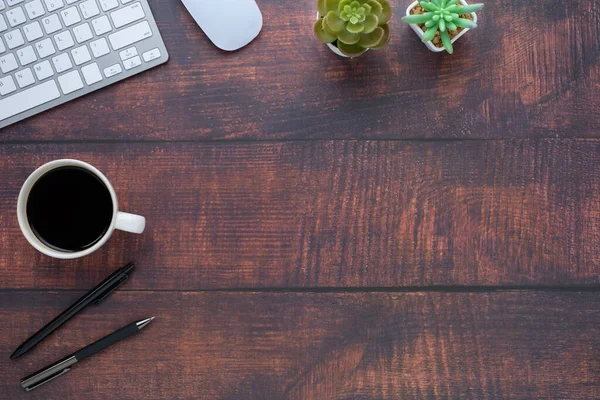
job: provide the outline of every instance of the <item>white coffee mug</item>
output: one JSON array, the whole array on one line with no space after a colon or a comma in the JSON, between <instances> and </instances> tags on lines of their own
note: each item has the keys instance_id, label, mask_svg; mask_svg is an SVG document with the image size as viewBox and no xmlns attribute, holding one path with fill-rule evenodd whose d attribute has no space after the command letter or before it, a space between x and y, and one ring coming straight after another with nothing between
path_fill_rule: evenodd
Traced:
<instances>
[{"instance_id":1,"label":"white coffee mug","mask_svg":"<svg viewBox=\"0 0 600 400\"><path fill-rule=\"evenodd\" d=\"M97 169L91 165L82 161L67 159L53 161L43 165L34 171L26 180L21 190L19 195L17 208L18 220L20 227L25 237L34 248L46 255L61 259L73 259L85 256L91 254L105 244L113 233L115 229L139 234L143 232L145 228L145 218L141 216L118 211L118 203L115 191L113 187L105 176ZM36 182L44 175L48 172L57 168L70 166L82 168L92 173L102 181L110 193L113 206L113 213L110 225L103 237L96 243L92 246L81 251L75 252L64 252L49 247L36 237L29 223L27 215L27 203L30 192Z\"/></svg>"}]
</instances>

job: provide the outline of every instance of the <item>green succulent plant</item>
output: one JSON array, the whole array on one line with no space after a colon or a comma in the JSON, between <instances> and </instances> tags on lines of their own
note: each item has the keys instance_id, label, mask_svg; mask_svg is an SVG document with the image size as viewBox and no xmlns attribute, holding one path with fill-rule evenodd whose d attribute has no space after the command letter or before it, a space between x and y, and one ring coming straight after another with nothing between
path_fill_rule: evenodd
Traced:
<instances>
[{"instance_id":1,"label":"green succulent plant","mask_svg":"<svg viewBox=\"0 0 600 400\"><path fill-rule=\"evenodd\" d=\"M447 52L453 54L453 47L450 36L448 31L460 28L465 28L472 29L478 26L472 21L459 16L472 13L483 8L484 4L459 5L456 0L431 0L429 1L420 1L419 3L426 12L422 14L417 14L403 17L402 20L410 24L424 24L427 29L424 33L423 42L431 41L439 30L442 43Z\"/></svg>"},{"instance_id":2,"label":"green succulent plant","mask_svg":"<svg viewBox=\"0 0 600 400\"><path fill-rule=\"evenodd\" d=\"M314 32L317 38L324 43L335 43L341 52L346 55L352 57L360 56L368 49L378 49L384 46L389 42L390 34L388 23L392 16L392 10L389 0L317 0L317 6L320 17L314 25Z\"/></svg>"}]
</instances>

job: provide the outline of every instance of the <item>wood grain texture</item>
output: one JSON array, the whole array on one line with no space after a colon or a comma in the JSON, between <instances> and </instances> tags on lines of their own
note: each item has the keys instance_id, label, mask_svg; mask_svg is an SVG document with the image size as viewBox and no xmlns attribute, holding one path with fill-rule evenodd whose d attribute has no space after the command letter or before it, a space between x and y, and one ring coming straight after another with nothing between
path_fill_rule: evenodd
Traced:
<instances>
[{"instance_id":1,"label":"wood grain texture","mask_svg":"<svg viewBox=\"0 0 600 400\"><path fill-rule=\"evenodd\" d=\"M410 294L302 294L118 292L101 307L90 309L72 321L30 354L16 361L9 361L8 354L29 334L80 294L76 292L47 293L13 291L0 293L0 347L0 389L5 399L162 399L295 399L299 400L358 399L594 399L600 397L600 315L598 311L599 293L505 293L469 294L416 293ZM80 364L64 377L27 395L20 390L19 379L46 364L134 320L156 314L156 320L139 335L112 347Z\"/></svg>"},{"instance_id":2,"label":"wood grain texture","mask_svg":"<svg viewBox=\"0 0 600 400\"><path fill-rule=\"evenodd\" d=\"M314 1L259 0L265 22L264 30L255 42L240 52L225 54L210 44L178 0L150 0L151 5L171 56L168 64L17 125L1 130L0 137L2 141L65 140L165 140L353 138L512 138L539 137L599 137L600 126L600 3L596 0L529 0L488 2L480 14L480 27L459 40L454 56L431 54L411 30L399 20L411 0L394 1L393 39L388 48L351 61L340 59L312 37L312 26L316 13Z\"/></svg>"},{"instance_id":3,"label":"wood grain texture","mask_svg":"<svg viewBox=\"0 0 600 400\"><path fill-rule=\"evenodd\" d=\"M187 289L297 287L391 287L445 285L558 285L599 283L600 243L600 141L535 140L531 141L396 142L315 141L260 144L118 144L1 146L0 153L0 270L0 288L89 288L118 266L134 259L140 267L129 287L143 289ZM79 260L63 262L40 255L25 241L19 229L15 211L20 186L35 167L51 159L70 157L86 160L104 172L116 187L122 210L140 213L148 218L148 230L140 236L118 232L101 251Z\"/></svg>"},{"instance_id":4,"label":"wood grain texture","mask_svg":"<svg viewBox=\"0 0 600 400\"><path fill-rule=\"evenodd\" d=\"M240 52L226 54L211 46L178 0L149 0L172 60L166 65L0 131L0 399L132 399L314 400L453 399L600 399L600 293L593 291L600 283L600 139L600 44L600 1L533 0L488 2L480 15L480 27L459 40L454 56L430 54L400 18L409 2L396 2L390 47L355 60L341 60L312 37L315 1L258 0L266 20L259 39ZM55 158L85 159L103 171L114 184L122 209L147 216L148 231L140 236L117 232L103 249L84 259L64 262L41 256L28 245L18 227L15 209L20 186L35 167ZM100 307L88 309L16 363L7 358L18 344L114 269L132 259L139 265L131 280ZM84 362L59 380L26 395L18 379L134 320L154 315L158 317L143 333ZM570 292L572 285L592 286L587 293ZM523 291L494 291L496 287L535 288Z\"/></svg>"}]
</instances>

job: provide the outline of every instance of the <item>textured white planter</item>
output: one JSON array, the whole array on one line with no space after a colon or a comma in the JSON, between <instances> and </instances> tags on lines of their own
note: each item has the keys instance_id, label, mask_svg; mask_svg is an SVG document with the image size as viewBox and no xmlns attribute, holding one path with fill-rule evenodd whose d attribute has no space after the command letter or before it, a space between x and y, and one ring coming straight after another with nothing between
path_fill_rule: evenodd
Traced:
<instances>
[{"instance_id":1,"label":"textured white planter","mask_svg":"<svg viewBox=\"0 0 600 400\"><path fill-rule=\"evenodd\" d=\"M325 44L328 46L330 50L339 56L346 58L353 58L346 55L339 50L339 48L330 43ZM320 17L320 15L318 12L317 15L317 21ZM367 51L369 50L368 48ZM363 54L364 56L364 53Z\"/></svg>"},{"instance_id":2,"label":"textured white planter","mask_svg":"<svg viewBox=\"0 0 600 400\"><path fill-rule=\"evenodd\" d=\"M445 51L445 47L436 47L431 40L425 43L428 49L434 52L440 52ZM424 33L420 27L416 24L410 24L410 26L415 32L422 41ZM463 29L459 34L454 37L451 41L453 44L468 31L471 29ZM415 6L419 5L419 1L416 1L407 8L406 15L409 16L411 15L410 12ZM477 24L477 16L474 12L470 14L473 16L473 22ZM464 0L460 0L460 4L467 5L469 4Z\"/></svg>"},{"instance_id":3,"label":"textured white planter","mask_svg":"<svg viewBox=\"0 0 600 400\"><path fill-rule=\"evenodd\" d=\"M327 43L327 45L331 51L338 55L339 56L346 58L352 58L350 57L349 57L340 51L339 48L330 43Z\"/></svg>"}]
</instances>

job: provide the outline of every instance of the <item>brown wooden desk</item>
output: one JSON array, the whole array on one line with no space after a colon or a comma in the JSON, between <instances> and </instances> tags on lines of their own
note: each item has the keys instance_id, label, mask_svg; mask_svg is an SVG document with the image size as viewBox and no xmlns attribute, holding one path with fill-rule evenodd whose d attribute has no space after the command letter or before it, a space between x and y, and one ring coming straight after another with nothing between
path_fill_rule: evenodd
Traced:
<instances>
[{"instance_id":1,"label":"brown wooden desk","mask_svg":"<svg viewBox=\"0 0 600 400\"><path fill-rule=\"evenodd\" d=\"M311 38L314 1L259 0L266 22L260 38L243 51L225 55L210 44L177 0L150 0L172 58L168 64L1 131L0 171L0 398L5 399L531 399L600 399L600 140L600 2L546 0L490 1L481 13L481 27L460 39L453 57L431 54L399 19L409 2L397 2L391 46L353 61L342 60ZM117 233L101 251L78 261L63 262L38 255L19 233L15 209L19 186L37 165L61 157L82 158L102 170L114 184L124 209L147 216L148 230L143 236ZM88 309L29 354L14 362L7 358L18 344L114 269L132 259L139 265L134 277L100 307ZM158 318L140 336L117 345L78 366L66 376L27 395L19 387L19 378L131 321L154 315Z\"/></svg>"}]
</instances>

